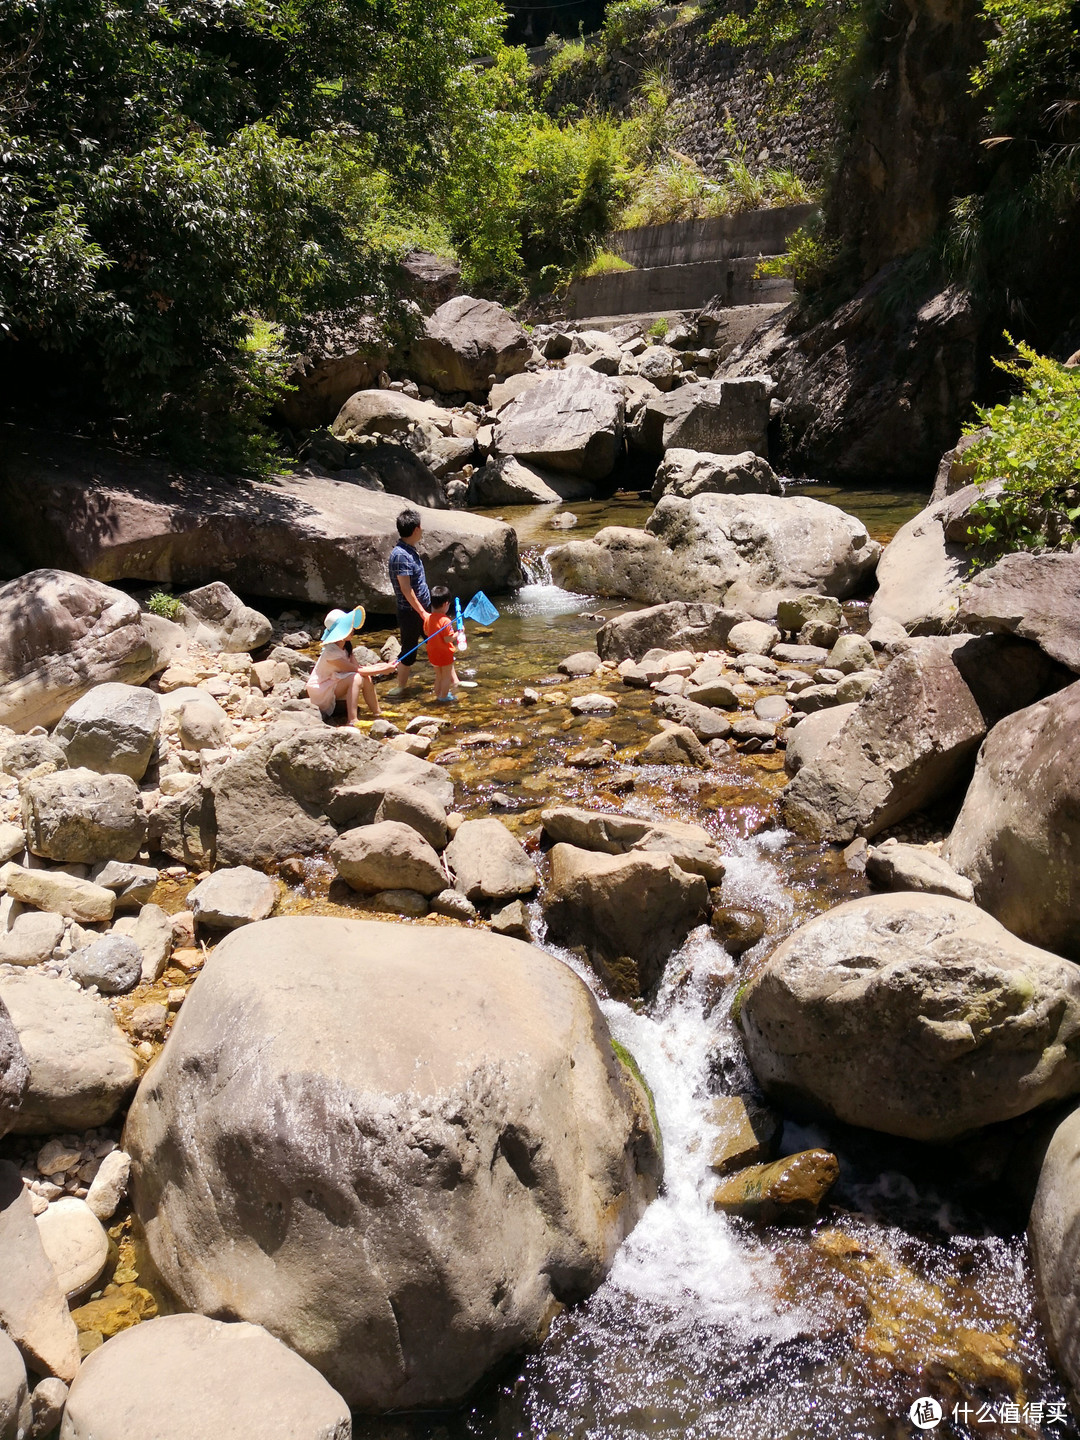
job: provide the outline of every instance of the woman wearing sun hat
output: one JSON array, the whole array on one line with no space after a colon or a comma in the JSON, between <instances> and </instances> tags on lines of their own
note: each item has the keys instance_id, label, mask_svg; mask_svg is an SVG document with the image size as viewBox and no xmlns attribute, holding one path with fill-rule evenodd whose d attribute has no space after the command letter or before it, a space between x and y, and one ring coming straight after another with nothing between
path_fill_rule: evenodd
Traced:
<instances>
[{"instance_id":1,"label":"woman wearing sun hat","mask_svg":"<svg viewBox=\"0 0 1080 1440\"><path fill-rule=\"evenodd\" d=\"M307 683L307 693L327 719L331 717L339 701L344 700L348 724L357 724L358 699L361 694L371 714L376 717L380 714L379 702L372 676L392 673L396 668L393 663L361 666L354 659L352 638L362 629L365 618L364 608L359 606L348 612L338 609L330 611L325 618L321 652Z\"/></svg>"}]
</instances>

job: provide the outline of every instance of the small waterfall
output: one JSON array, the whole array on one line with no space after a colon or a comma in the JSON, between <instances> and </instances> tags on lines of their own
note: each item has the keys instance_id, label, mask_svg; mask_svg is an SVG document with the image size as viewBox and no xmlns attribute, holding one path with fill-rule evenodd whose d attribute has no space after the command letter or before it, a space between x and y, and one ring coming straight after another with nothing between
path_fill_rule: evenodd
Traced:
<instances>
[{"instance_id":1,"label":"small waterfall","mask_svg":"<svg viewBox=\"0 0 1080 1440\"><path fill-rule=\"evenodd\" d=\"M549 586L553 584L551 572L546 550L531 546L521 551L520 562L522 571L525 577L525 587L537 585Z\"/></svg>"}]
</instances>

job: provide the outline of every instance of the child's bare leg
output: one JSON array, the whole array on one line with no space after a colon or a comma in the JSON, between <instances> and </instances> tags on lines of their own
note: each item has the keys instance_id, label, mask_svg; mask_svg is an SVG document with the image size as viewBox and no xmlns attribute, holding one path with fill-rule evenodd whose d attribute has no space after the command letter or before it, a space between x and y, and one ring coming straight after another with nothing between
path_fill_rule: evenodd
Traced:
<instances>
[{"instance_id":1,"label":"child's bare leg","mask_svg":"<svg viewBox=\"0 0 1080 1440\"><path fill-rule=\"evenodd\" d=\"M368 709L375 718L381 714L376 688L372 676L362 674L359 678L361 682L363 698Z\"/></svg>"},{"instance_id":2,"label":"child's bare leg","mask_svg":"<svg viewBox=\"0 0 1080 1440\"><path fill-rule=\"evenodd\" d=\"M434 695L436 699L442 699L446 692L446 681L447 667L434 667L435 672Z\"/></svg>"},{"instance_id":3,"label":"child's bare leg","mask_svg":"<svg viewBox=\"0 0 1080 1440\"><path fill-rule=\"evenodd\" d=\"M357 709L362 677L357 674L352 676L349 681L345 696L347 719L349 724L355 723L357 716Z\"/></svg>"}]
</instances>

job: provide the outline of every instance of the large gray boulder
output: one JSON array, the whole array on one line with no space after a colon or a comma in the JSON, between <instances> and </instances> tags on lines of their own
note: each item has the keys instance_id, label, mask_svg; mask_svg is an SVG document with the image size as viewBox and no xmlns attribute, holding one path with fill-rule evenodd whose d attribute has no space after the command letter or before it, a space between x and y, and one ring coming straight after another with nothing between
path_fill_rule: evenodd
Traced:
<instances>
[{"instance_id":1,"label":"large gray boulder","mask_svg":"<svg viewBox=\"0 0 1080 1440\"><path fill-rule=\"evenodd\" d=\"M374 1410L447 1405L461 1400L492 1367L542 1334L555 1308L591 1293L656 1190L660 1166L646 1097L611 1049L604 1019L587 987L561 962L521 942L470 930L287 916L235 932L211 955L177 1018L167 1046L139 1089L126 1127L135 1208L163 1281L182 1308L264 1323L323 1374L355 1409Z\"/></svg>"},{"instance_id":2,"label":"large gray boulder","mask_svg":"<svg viewBox=\"0 0 1080 1440\"><path fill-rule=\"evenodd\" d=\"M424 760L383 745L353 729L325 727L318 716L285 716L268 728L258 740L216 772L212 781L217 859L226 864L260 867L297 855L313 854L330 846L339 827L370 823L386 795L400 789L421 790L445 810L453 803L453 783L446 771Z\"/></svg>"},{"instance_id":3,"label":"large gray boulder","mask_svg":"<svg viewBox=\"0 0 1080 1440\"><path fill-rule=\"evenodd\" d=\"M33 971L0 972L0 1001L6 1006L31 1071L21 1104L10 1127L13 1132L23 1134L81 1131L108 1123L133 1088L139 1073L137 1059L106 1003L54 977Z\"/></svg>"},{"instance_id":4,"label":"large gray boulder","mask_svg":"<svg viewBox=\"0 0 1080 1440\"><path fill-rule=\"evenodd\" d=\"M733 627L748 617L738 610L725 610L718 605L683 601L672 601L614 617L597 631L597 651L603 660L618 661L629 659L639 660L652 649L681 650L723 650Z\"/></svg>"},{"instance_id":5,"label":"large gray boulder","mask_svg":"<svg viewBox=\"0 0 1080 1440\"><path fill-rule=\"evenodd\" d=\"M161 726L161 707L157 695L146 687L107 682L94 687L67 709L53 731L53 740L63 746L68 766L72 769L85 768L102 774L117 773L141 782L156 746Z\"/></svg>"},{"instance_id":6,"label":"large gray boulder","mask_svg":"<svg viewBox=\"0 0 1080 1440\"><path fill-rule=\"evenodd\" d=\"M702 876L684 871L668 852L604 854L559 842L550 852L550 885L543 902L549 937L559 943L583 946L596 969L616 998L644 995L656 985L671 954L682 944L691 929L705 920L709 885Z\"/></svg>"},{"instance_id":7,"label":"large gray boulder","mask_svg":"<svg viewBox=\"0 0 1080 1440\"><path fill-rule=\"evenodd\" d=\"M92 863L112 859L131 861L137 855L147 836L147 823L136 784L127 774L100 774L88 769L73 769L25 780L22 787L22 812L28 847L32 854L61 862Z\"/></svg>"},{"instance_id":8,"label":"large gray boulder","mask_svg":"<svg viewBox=\"0 0 1080 1440\"><path fill-rule=\"evenodd\" d=\"M769 417L771 385L765 376L755 376L736 379L715 380L704 384L686 385L667 394L647 399L636 415L628 436L630 445L648 455L657 457L672 449L692 450L713 454L734 455L748 450L765 457L768 453L767 429Z\"/></svg>"},{"instance_id":9,"label":"large gray boulder","mask_svg":"<svg viewBox=\"0 0 1080 1440\"><path fill-rule=\"evenodd\" d=\"M657 502L667 494L688 500L702 493L724 493L728 494L761 493L778 495L782 493L780 483L766 459L750 450L734 454L717 454L677 448L667 451L657 471L652 490L652 499Z\"/></svg>"},{"instance_id":10,"label":"large gray boulder","mask_svg":"<svg viewBox=\"0 0 1080 1440\"><path fill-rule=\"evenodd\" d=\"M10 1129L21 1103L29 1081L29 1066L22 1048L18 1032L5 1005L0 999L0 1138Z\"/></svg>"},{"instance_id":11,"label":"large gray boulder","mask_svg":"<svg viewBox=\"0 0 1080 1440\"><path fill-rule=\"evenodd\" d=\"M0 724L22 733L37 725L52 726L72 703L94 686L112 680L138 685L153 673L154 657L135 601L118 590L61 569L36 569L0 587ZM8 508L8 523L15 528L18 517Z\"/></svg>"},{"instance_id":12,"label":"large gray boulder","mask_svg":"<svg viewBox=\"0 0 1080 1440\"><path fill-rule=\"evenodd\" d=\"M68 963L72 976L84 987L95 986L102 994L121 994L133 989L140 981L143 962L142 950L136 941L129 936L109 933L78 949L70 955Z\"/></svg>"},{"instance_id":13,"label":"large gray boulder","mask_svg":"<svg viewBox=\"0 0 1080 1440\"><path fill-rule=\"evenodd\" d=\"M853 1124L917 1140L945 1141L1080 1092L1080 971L1069 962L1018 940L976 906L940 896L900 892L850 901L809 922L781 944L743 996L740 1016L748 1057L766 1092L779 1100Z\"/></svg>"},{"instance_id":14,"label":"large gray boulder","mask_svg":"<svg viewBox=\"0 0 1080 1440\"><path fill-rule=\"evenodd\" d=\"M571 806L552 806L541 812L543 830L553 843L565 843L583 849L611 855L647 852L659 852L669 855L683 871L703 876L710 886L721 883L724 873L723 855L714 839L700 826L688 823L646 819L619 813L593 810Z\"/></svg>"},{"instance_id":15,"label":"large gray boulder","mask_svg":"<svg viewBox=\"0 0 1080 1440\"><path fill-rule=\"evenodd\" d=\"M471 477L468 503L479 506L526 505L550 504L593 498L596 492L591 482L573 476L541 472L510 454L490 460Z\"/></svg>"},{"instance_id":16,"label":"large gray boulder","mask_svg":"<svg viewBox=\"0 0 1080 1440\"><path fill-rule=\"evenodd\" d=\"M80 1365L77 1330L51 1264L45 1252L28 1193L14 1163L0 1159L0 1253L5 1261L0 1267L0 1331L5 1332L17 1346L27 1367L37 1374L56 1376L69 1383Z\"/></svg>"},{"instance_id":17,"label":"large gray boulder","mask_svg":"<svg viewBox=\"0 0 1080 1440\"><path fill-rule=\"evenodd\" d=\"M536 868L519 843L502 822L493 818L466 821L459 826L445 853L445 859L455 878L455 887L470 900L508 900L531 893L539 884Z\"/></svg>"},{"instance_id":18,"label":"large gray boulder","mask_svg":"<svg viewBox=\"0 0 1080 1440\"><path fill-rule=\"evenodd\" d=\"M990 568L977 574L960 593L957 619L960 627L973 633L1012 633L1037 644L1044 652L1073 671L1080 673L1080 552L1072 551L1036 555L1024 552L1007 555Z\"/></svg>"},{"instance_id":19,"label":"large gray boulder","mask_svg":"<svg viewBox=\"0 0 1080 1440\"><path fill-rule=\"evenodd\" d=\"M201 585L225 574L238 592L305 601L324 607L347 600L380 614L395 612L386 561L397 539L395 523L402 499L348 481L303 474L282 475L266 483L182 473L163 463L101 455L72 446L57 466L21 457L0 476L0 504L39 564L57 559L99 580L127 579L180 586ZM424 535L421 547L429 582L447 584L455 593L500 592L520 582L517 538L511 526L478 515L444 509L422 509ZM50 724L89 686L107 679L141 683L156 664L134 601L107 590L116 611L101 617L101 628L111 635L123 619L134 631L106 642L124 660L109 667L95 658L105 641L89 638L87 663L63 659L71 617L63 613L64 644L42 641L44 656L60 654L51 672L59 692L46 704L5 709L6 682L0 680L0 721L24 730L37 723ZM0 590L0 637L27 633L27 616L20 600L30 576L14 584L12 610L5 614ZM0 638L0 674L23 675L24 661L9 670ZM103 588L72 576L70 581L99 595ZM76 610L87 602L76 592L69 596Z\"/></svg>"},{"instance_id":20,"label":"large gray boulder","mask_svg":"<svg viewBox=\"0 0 1080 1440\"><path fill-rule=\"evenodd\" d=\"M617 382L588 369L554 373L541 384L518 396L500 412L494 438L494 451L501 456L514 456L525 463L595 481L610 475L622 447L625 401Z\"/></svg>"},{"instance_id":21,"label":"large gray boulder","mask_svg":"<svg viewBox=\"0 0 1080 1440\"><path fill-rule=\"evenodd\" d=\"M180 597L177 619L183 629L197 643L210 650L231 653L251 652L266 644L272 637L272 625L268 618L253 608L244 604L225 583L218 580L191 591Z\"/></svg>"},{"instance_id":22,"label":"large gray boulder","mask_svg":"<svg viewBox=\"0 0 1080 1440\"><path fill-rule=\"evenodd\" d=\"M1067 1383L1075 1405L1080 1394L1080 1109L1075 1109L1057 1125L1043 1157L1028 1228L1035 1277L1052 1354Z\"/></svg>"},{"instance_id":23,"label":"large gray boulder","mask_svg":"<svg viewBox=\"0 0 1080 1440\"><path fill-rule=\"evenodd\" d=\"M407 359L409 371L420 383L425 383L444 393L488 391L492 375L498 379L523 371L533 351L529 337L519 323L495 302L468 296L456 296L437 308L425 322L423 333L409 348Z\"/></svg>"},{"instance_id":24,"label":"large gray boulder","mask_svg":"<svg viewBox=\"0 0 1080 1440\"><path fill-rule=\"evenodd\" d=\"M668 495L659 502L643 532L622 527L602 529L593 540L572 541L549 552L552 574L559 585L582 592L624 597L650 604L671 599L712 602L772 620L779 601L803 590L846 598L867 584L874 571L880 549L860 521L833 506L800 497L704 494L687 501Z\"/></svg>"},{"instance_id":25,"label":"large gray boulder","mask_svg":"<svg viewBox=\"0 0 1080 1440\"><path fill-rule=\"evenodd\" d=\"M1029 702L1053 682L1052 665L1035 647L1003 637L921 637L892 659L872 689L833 736L804 762L781 801L786 823L800 833L819 839L846 841L859 834L870 837L953 790L970 776L978 746L989 728L1014 707Z\"/></svg>"},{"instance_id":26,"label":"large gray boulder","mask_svg":"<svg viewBox=\"0 0 1080 1440\"><path fill-rule=\"evenodd\" d=\"M260 1440L350 1440L352 1428L347 1404L315 1369L261 1326L208 1319L200 1315L163 1315L122 1331L90 1354L70 1390L60 1433L61 1440L227 1440L231 1437L258 1436Z\"/></svg>"},{"instance_id":27,"label":"large gray boulder","mask_svg":"<svg viewBox=\"0 0 1080 1440\"><path fill-rule=\"evenodd\" d=\"M983 746L963 805L942 857L975 885L975 900L1017 936L1080 961L1080 757L1076 739L1080 725L1080 682L1003 720L992 729Z\"/></svg>"},{"instance_id":28,"label":"large gray boulder","mask_svg":"<svg viewBox=\"0 0 1080 1440\"><path fill-rule=\"evenodd\" d=\"M4 1332L0 1330L0 1440L27 1440L30 1435L31 1411L26 1370L21 1354L15 1344Z\"/></svg>"},{"instance_id":29,"label":"large gray boulder","mask_svg":"<svg viewBox=\"0 0 1080 1440\"><path fill-rule=\"evenodd\" d=\"M371 388L358 391L349 397L342 406L333 423L332 433L337 436L387 435L406 430L413 425L419 425L430 434L449 433L452 418L445 409L431 402L411 397L399 391Z\"/></svg>"},{"instance_id":30,"label":"large gray boulder","mask_svg":"<svg viewBox=\"0 0 1080 1440\"><path fill-rule=\"evenodd\" d=\"M446 888L447 881L437 853L417 831L407 824L392 819L346 831L332 845L330 855L339 875L352 889L369 894L395 889L410 890L429 897Z\"/></svg>"},{"instance_id":31,"label":"large gray boulder","mask_svg":"<svg viewBox=\"0 0 1080 1440\"><path fill-rule=\"evenodd\" d=\"M927 507L898 530L881 555L877 572L877 590L871 601L869 614L871 625L889 621L899 624L912 635L932 635L948 633L962 628L958 615L959 599L965 582L972 572L974 556L968 545L948 537L945 530L959 517L965 515L980 492L969 485L957 493Z\"/></svg>"}]
</instances>

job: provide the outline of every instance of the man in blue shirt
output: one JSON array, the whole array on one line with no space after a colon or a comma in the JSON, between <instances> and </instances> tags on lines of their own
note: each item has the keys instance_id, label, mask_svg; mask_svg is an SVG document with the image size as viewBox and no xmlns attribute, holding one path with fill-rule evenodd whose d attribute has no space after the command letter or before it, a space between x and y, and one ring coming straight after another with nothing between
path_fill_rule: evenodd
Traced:
<instances>
[{"instance_id":1,"label":"man in blue shirt","mask_svg":"<svg viewBox=\"0 0 1080 1440\"><path fill-rule=\"evenodd\" d=\"M398 662L396 688L389 693L391 698L401 698L406 694L412 667L417 657L417 647L423 637L423 625L428 616L430 597L423 562L417 550L422 534L420 516L415 510L407 509L398 514L396 524L399 540L389 556L389 574L396 604L402 659Z\"/></svg>"}]
</instances>

